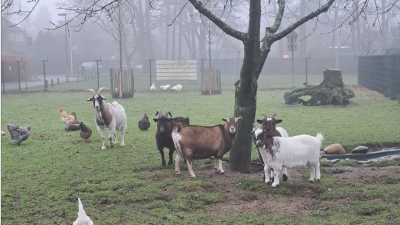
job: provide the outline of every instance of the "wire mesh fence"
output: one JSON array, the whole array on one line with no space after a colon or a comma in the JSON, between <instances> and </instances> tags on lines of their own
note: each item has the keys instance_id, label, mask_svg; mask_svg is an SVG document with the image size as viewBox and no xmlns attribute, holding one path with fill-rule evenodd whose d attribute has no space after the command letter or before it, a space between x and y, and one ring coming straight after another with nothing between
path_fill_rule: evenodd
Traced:
<instances>
[{"instance_id":1,"label":"wire mesh fence","mask_svg":"<svg viewBox=\"0 0 400 225\"><path fill-rule=\"evenodd\" d=\"M365 56L359 57L358 79L358 83L362 86L375 91L379 92L392 99L396 99L400 97L400 54L395 55L387 55Z\"/></svg>"}]
</instances>

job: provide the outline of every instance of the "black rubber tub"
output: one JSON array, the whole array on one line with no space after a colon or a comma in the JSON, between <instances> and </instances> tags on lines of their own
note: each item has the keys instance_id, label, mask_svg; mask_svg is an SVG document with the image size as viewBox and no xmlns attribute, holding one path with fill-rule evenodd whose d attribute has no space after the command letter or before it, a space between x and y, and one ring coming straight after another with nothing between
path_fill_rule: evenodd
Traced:
<instances>
[{"instance_id":1,"label":"black rubber tub","mask_svg":"<svg viewBox=\"0 0 400 225\"><path fill-rule=\"evenodd\" d=\"M359 161L367 161L373 159L382 157L386 156L395 155L400 155L400 149L387 149L389 150L385 150L367 153L357 153L351 154L353 153L345 154L329 154L321 153L322 158L327 158L328 160L339 159L347 159L345 158L353 159Z\"/></svg>"}]
</instances>

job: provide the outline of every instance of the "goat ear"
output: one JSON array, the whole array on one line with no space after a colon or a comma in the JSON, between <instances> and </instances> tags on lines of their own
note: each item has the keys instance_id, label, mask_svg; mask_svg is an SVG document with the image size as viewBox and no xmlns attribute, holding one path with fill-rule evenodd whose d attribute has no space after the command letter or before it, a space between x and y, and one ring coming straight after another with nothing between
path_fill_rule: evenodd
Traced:
<instances>
[{"instance_id":1,"label":"goat ear","mask_svg":"<svg viewBox=\"0 0 400 225\"><path fill-rule=\"evenodd\" d=\"M86 100L88 101L92 101L93 99L93 97L92 97L88 99Z\"/></svg>"},{"instance_id":2,"label":"goat ear","mask_svg":"<svg viewBox=\"0 0 400 225\"><path fill-rule=\"evenodd\" d=\"M222 118L223 121L228 122L228 118Z\"/></svg>"},{"instance_id":3,"label":"goat ear","mask_svg":"<svg viewBox=\"0 0 400 225\"><path fill-rule=\"evenodd\" d=\"M244 118L240 117L236 117L238 118L235 118L236 122L238 122L242 120Z\"/></svg>"},{"instance_id":4,"label":"goat ear","mask_svg":"<svg viewBox=\"0 0 400 225\"><path fill-rule=\"evenodd\" d=\"M277 118L276 123L279 123L283 121L282 119L278 119Z\"/></svg>"},{"instance_id":5,"label":"goat ear","mask_svg":"<svg viewBox=\"0 0 400 225\"><path fill-rule=\"evenodd\" d=\"M158 119L154 119L153 118L154 122L158 122Z\"/></svg>"},{"instance_id":6,"label":"goat ear","mask_svg":"<svg viewBox=\"0 0 400 225\"><path fill-rule=\"evenodd\" d=\"M257 120L257 123L262 124L263 122L263 120Z\"/></svg>"}]
</instances>

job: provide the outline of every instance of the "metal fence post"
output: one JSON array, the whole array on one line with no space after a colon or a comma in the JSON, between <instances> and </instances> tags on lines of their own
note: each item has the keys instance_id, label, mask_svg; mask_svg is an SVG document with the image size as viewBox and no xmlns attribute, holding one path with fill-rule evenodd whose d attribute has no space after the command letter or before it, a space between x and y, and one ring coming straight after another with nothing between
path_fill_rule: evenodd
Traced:
<instances>
[{"instance_id":1,"label":"metal fence post","mask_svg":"<svg viewBox=\"0 0 400 225\"><path fill-rule=\"evenodd\" d=\"M1 77L2 89L2 93L5 94L5 89L4 74L4 63L5 62L1 61Z\"/></svg>"},{"instance_id":2,"label":"metal fence post","mask_svg":"<svg viewBox=\"0 0 400 225\"><path fill-rule=\"evenodd\" d=\"M17 63L18 67L17 73L18 71L18 78L19 88L19 92L21 92L21 88L20 77L20 62L18 59Z\"/></svg>"}]
</instances>

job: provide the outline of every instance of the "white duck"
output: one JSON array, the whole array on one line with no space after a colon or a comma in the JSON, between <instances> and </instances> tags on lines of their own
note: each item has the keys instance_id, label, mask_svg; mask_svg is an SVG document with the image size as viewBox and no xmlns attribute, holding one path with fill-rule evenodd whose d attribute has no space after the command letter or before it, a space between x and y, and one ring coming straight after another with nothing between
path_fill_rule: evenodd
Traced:
<instances>
[{"instance_id":1,"label":"white duck","mask_svg":"<svg viewBox=\"0 0 400 225\"><path fill-rule=\"evenodd\" d=\"M180 91L182 89L182 85L178 84L173 87L171 89L176 91Z\"/></svg>"},{"instance_id":2,"label":"white duck","mask_svg":"<svg viewBox=\"0 0 400 225\"><path fill-rule=\"evenodd\" d=\"M154 82L150 88L150 91L156 91L156 88Z\"/></svg>"},{"instance_id":3,"label":"white duck","mask_svg":"<svg viewBox=\"0 0 400 225\"><path fill-rule=\"evenodd\" d=\"M163 85L159 87L162 88L164 90L168 90L170 86L168 83L167 85Z\"/></svg>"},{"instance_id":4,"label":"white duck","mask_svg":"<svg viewBox=\"0 0 400 225\"><path fill-rule=\"evenodd\" d=\"M78 218L77 219L73 224L74 225L93 225L93 221L87 216L82 204L80 198L78 198L79 206Z\"/></svg>"}]
</instances>

